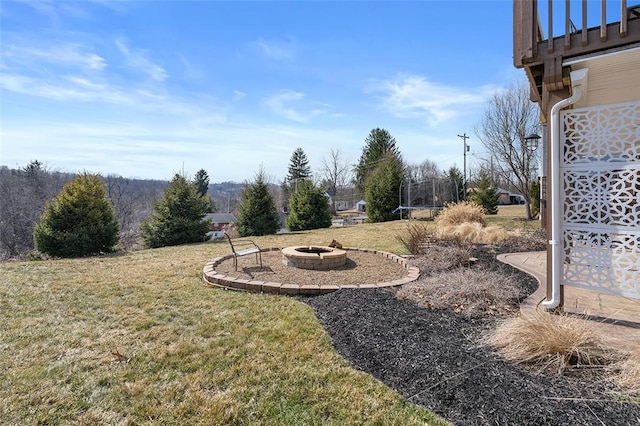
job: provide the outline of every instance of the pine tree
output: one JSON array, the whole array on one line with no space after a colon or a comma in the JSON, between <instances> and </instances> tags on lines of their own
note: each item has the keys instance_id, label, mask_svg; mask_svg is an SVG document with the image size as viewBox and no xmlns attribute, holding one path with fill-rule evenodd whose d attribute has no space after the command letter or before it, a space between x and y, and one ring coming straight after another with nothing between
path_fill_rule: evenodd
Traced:
<instances>
[{"instance_id":1,"label":"pine tree","mask_svg":"<svg viewBox=\"0 0 640 426\"><path fill-rule=\"evenodd\" d=\"M498 211L498 207L499 195L497 189L492 187L491 186L490 178L488 174L484 173L480 177L477 187L470 195L470 200L483 207L486 215L495 215Z\"/></svg>"},{"instance_id":2,"label":"pine tree","mask_svg":"<svg viewBox=\"0 0 640 426\"><path fill-rule=\"evenodd\" d=\"M291 156L287 175L281 185L283 200L282 198L283 205L287 206L289 203L289 199L292 193L297 189L299 182L311 178L311 171L307 157L301 147L295 149Z\"/></svg>"},{"instance_id":3,"label":"pine tree","mask_svg":"<svg viewBox=\"0 0 640 426\"><path fill-rule=\"evenodd\" d=\"M453 199L452 201L457 203L465 200L464 183L464 179L463 174L461 170L455 166L451 166L447 173L450 180L451 180Z\"/></svg>"},{"instance_id":4,"label":"pine tree","mask_svg":"<svg viewBox=\"0 0 640 426\"><path fill-rule=\"evenodd\" d=\"M208 174L204 169L200 169L196 174L194 180L194 184L196 185L197 191L202 197L208 192L209 184L210 180Z\"/></svg>"},{"instance_id":5,"label":"pine tree","mask_svg":"<svg viewBox=\"0 0 640 426\"><path fill-rule=\"evenodd\" d=\"M280 221L273 197L269 191L264 172L261 168L256 175L254 182L245 187L240 195L240 202L237 209L237 217L236 228L240 236L247 236L252 235L257 236L275 234L280 228Z\"/></svg>"},{"instance_id":6,"label":"pine tree","mask_svg":"<svg viewBox=\"0 0 640 426\"><path fill-rule=\"evenodd\" d=\"M403 177L403 166L395 156L389 154L379 163L368 177L365 186L366 187L365 194L367 218L369 222L380 222L398 219L398 213L393 212L399 204L398 189Z\"/></svg>"},{"instance_id":7,"label":"pine tree","mask_svg":"<svg viewBox=\"0 0 640 426\"><path fill-rule=\"evenodd\" d=\"M291 157L286 180L290 183L295 183L296 180L300 179L300 180L309 178L311 175L311 171L307 157L303 150L299 146L293 153Z\"/></svg>"},{"instance_id":8,"label":"pine tree","mask_svg":"<svg viewBox=\"0 0 640 426\"><path fill-rule=\"evenodd\" d=\"M375 128L370 133L365 140L365 144L358 164L356 167L356 172L355 181L356 187L361 194L365 193L365 184L369 175L374 171L377 165L390 155L396 158L402 164L402 159L394 137L385 129Z\"/></svg>"},{"instance_id":9,"label":"pine tree","mask_svg":"<svg viewBox=\"0 0 640 426\"><path fill-rule=\"evenodd\" d=\"M208 200L203 196L199 194L195 184L189 181L182 175L176 174L161 198L153 202L154 211L150 217L142 223L140 228L145 245L150 248L170 246L203 241L209 229L209 223L203 219L208 209Z\"/></svg>"},{"instance_id":10,"label":"pine tree","mask_svg":"<svg viewBox=\"0 0 640 426\"><path fill-rule=\"evenodd\" d=\"M34 229L34 241L37 249L42 252L53 256L66 257L84 256L113 251L118 241L118 224L113 206L107 196L105 185L100 179L98 175L83 173L65 185L61 191L54 200L47 204L39 222Z\"/></svg>"},{"instance_id":11,"label":"pine tree","mask_svg":"<svg viewBox=\"0 0 640 426\"><path fill-rule=\"evenodd\" d=\"M540 212L540 193L541 189L539 180L534 180L531 184L529 193L531 201L531 213L532 217L536 217Z\"/></svg>"},{"instance_id":12,"label":"pine tree","mask_svg":"<svg viewBox=\"0 0 640 426\"><path fill-rule=\"evenodd\" d=\"M192 183L196 186L198 194L205 197L207 201L208 205L207 209L207 213L212 213L217 211L217 206L214 199L208 194L209 184L210 181L207 173L204 169L200 169L196 174Z\"/></svg>"},{"instance_id":13,"label":"pine tree","mask_svg":"<svg viewBox=\"0 0 640 426\"><path fill-rule=\"evenodd\" d=\"M291 197L289 203L289 214L286 220L287 228L292 231L309 230L313 229L326 228L331 227L331 217L328 200L323 189L315 186L311 181L304 181L299 183L298 189Z\"/></svg>"}]
</instances>

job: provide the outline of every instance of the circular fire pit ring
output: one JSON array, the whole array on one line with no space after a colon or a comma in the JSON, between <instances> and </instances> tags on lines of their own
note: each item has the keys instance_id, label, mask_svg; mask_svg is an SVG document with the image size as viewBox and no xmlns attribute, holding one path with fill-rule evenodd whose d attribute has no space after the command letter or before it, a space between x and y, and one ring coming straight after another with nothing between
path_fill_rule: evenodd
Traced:
<instances>
[{"instance_id":1,"label":"circular fire pit ring","mask_svg":"<svg viewBox=\"0 0 640 426\"><path fill-rule=\"evenodd\" d=\"M346 251L341 249L325 246L290 246L282 249L282 260L284 265L301 269L320 270L328 270L338 268L345 265L347 261Z\"/></svg>"},{"instance_id":2,"label":"circular fire pit ring","mask_svg":"<svg viewBox=\"0 0 640 426\"><path fill-rule=\"evenodd\" d=\"M366 281L354 283L343 283L333 280L328 277L318 277L318 282L297 284L293 281L287 281L277 282L277 277L270 278L270 275L265 275L260 278L255 278L233 270L232 266L225 272L221 272L217 267L223 263L233 260L233 254L216 257L207 263L203 269L203 278L205 286L259 293L268 293L286 295L310 295L323 294L346 288L356 288L361 289L382 288L398 286L417 280L421 274L417 267L409 265L406 259L391 253L370 249L350 247L345 247L343 251L355 253L356 258L364 254L368 255L379 256L380 260L375 263L379 265L389 261L399 264L407 273L404 277L370 282ZM272 252L275 256L274 263L278 257L283 256L281 247L273 247L260 250L267 255ZM316 271L306 270L305 274L324 274L326 271ZM343 268L336 268L332 273L344 273ZM341 249L332 248L332 252L336 252ZM286 269L286 265L281 266Z\"/></svg>"}]
</instances>

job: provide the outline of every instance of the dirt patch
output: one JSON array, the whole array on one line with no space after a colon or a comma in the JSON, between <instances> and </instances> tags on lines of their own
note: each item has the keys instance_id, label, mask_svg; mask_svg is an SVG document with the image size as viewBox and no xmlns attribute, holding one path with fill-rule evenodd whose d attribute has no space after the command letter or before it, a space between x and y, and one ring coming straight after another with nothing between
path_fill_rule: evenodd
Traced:
<instances>
[{"instance_id":1,"label":"dirt patch","mask_svg":"<svg viewBox=\"0 0 640 426\"><path fill-rule=\"evenodd\" d=\"M478 342L496 325L496 318L491 315L470 318L451 309L423 308L410 300L400 300L393 292L379 289L365 290L344 289L330 294L302 299L312 307L332 338L336 349L355 367L372 375L399 392L412 402L422 405L457 425L637 425L640 418L640 406L617 396L617 390L612 383L604 379L603 369L574 369L564 375L538 374L505 361L490 348ZM524 293L530 293L538 286L531 277L495 260L495 253L506 249L488 246L477 246L471 252L478 260L474 266L516 276Z\"/></svg>"},{"instance_id":2,"label":"dirt patch","mask_svg":"<svg viewBox=\"0 0 640 426\"><path fill-rule=\"evenodd\" d=\"M362 251L348 250L346 265L330 270L307 270L284 265L282 259L281 251L262 252L263 268L259 267L252 256L246 256L239 259L238 271L234 270L233 259L225 260L216 267L217 272L234 277L255 280L304 285L311 285L320 283L327 284L355 285L362 284L372 284L382 282L388 282L405 277L408 271L398 263L390 260L381 255Z\"/></svg>"}]
</instances>

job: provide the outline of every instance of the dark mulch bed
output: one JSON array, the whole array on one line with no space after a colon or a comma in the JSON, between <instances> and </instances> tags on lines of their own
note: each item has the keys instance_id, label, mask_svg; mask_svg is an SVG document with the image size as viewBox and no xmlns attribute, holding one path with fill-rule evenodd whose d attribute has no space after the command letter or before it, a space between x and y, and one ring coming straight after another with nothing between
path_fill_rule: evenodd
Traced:
<instances>
[{"instance_id":1,"label":"dark mulch bed","mask_svg":"<svg viewBox=\"0 0 640 426\"><path fill-rule=\"evenodd\" d=\"M454 424L469 425L640 425L640 405L622 402L613 395L614 387L597 372L582 369L569 372L562 376L550 374L537 374L504 361L489 348L478 343L478 339L496 323L494 317L468 319L451 311L421 308L407 301L397 299L389 290L351 290L345 289L326 295L302 299L312 307L330 335L338 352L355 367L374 376L413 402L426 407ZM518 279L530 293L537 285L532 278L496 261L494 252L480 246L473 250L480 266L519 274Z\"/></svg>"}]
</instances>

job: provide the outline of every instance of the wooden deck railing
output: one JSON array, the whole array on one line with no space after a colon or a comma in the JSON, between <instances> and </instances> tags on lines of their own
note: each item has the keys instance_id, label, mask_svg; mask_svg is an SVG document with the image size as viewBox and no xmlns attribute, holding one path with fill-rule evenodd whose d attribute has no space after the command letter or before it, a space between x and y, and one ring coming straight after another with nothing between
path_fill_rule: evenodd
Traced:
<instances>
[{"instance_id":1,"label":"wooden deck railing","mask_svg":"<svg viewBox=\"0 0 640 426\"><path fill-rule=\"evenodd\" d=\"M640 42L640 3L632 6L627 6L627 0L619 0L620 8L620 20L615 22L607 22L607 0L601 0L598 6L596 2L580 1L581 22L579 28L571 20L571 4L570 0L564 0L565 7L564 20L564 35L554 36L553 0L543 2L539 5L537 0L514 0L514 65L518 68L542 63L550 59L572 57L632 44ZM599 26L588 28L587 23L587 14L592 12L591 8L599 6L600 22ZM544 38L538 7L543 7L546 2L547 26L547 34Z\"/></svg>"}]
</instances>

